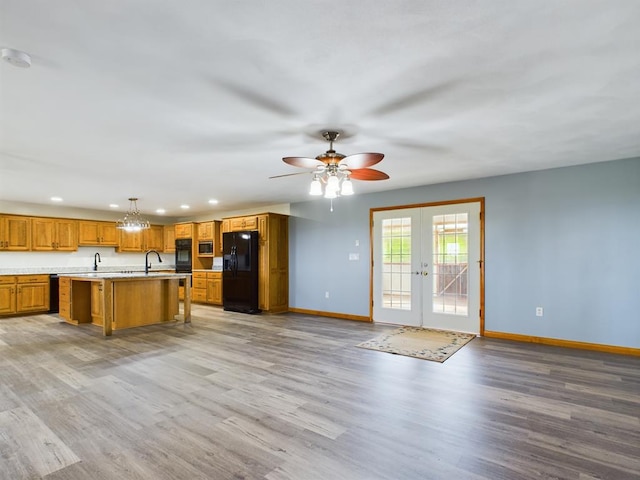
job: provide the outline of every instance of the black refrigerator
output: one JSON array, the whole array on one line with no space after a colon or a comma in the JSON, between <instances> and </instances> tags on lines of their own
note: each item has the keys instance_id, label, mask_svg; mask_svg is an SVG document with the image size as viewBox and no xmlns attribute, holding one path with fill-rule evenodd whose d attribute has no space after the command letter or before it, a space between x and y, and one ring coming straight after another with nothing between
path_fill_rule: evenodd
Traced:
<instances>
[{"instance_id":1,"label":"black refrigerator","mask_svg":"<svg viewBox=\"0 0 640 480\"><path fill-rule=\"evenodd\" d=\"M224 310L253 314L260 313L258 298L258 231L240 231L238 232L228 232L223 234L223 270L222 274L223 282L222 290L223 294L223 306Z\"/></svg>"}]
</instances>

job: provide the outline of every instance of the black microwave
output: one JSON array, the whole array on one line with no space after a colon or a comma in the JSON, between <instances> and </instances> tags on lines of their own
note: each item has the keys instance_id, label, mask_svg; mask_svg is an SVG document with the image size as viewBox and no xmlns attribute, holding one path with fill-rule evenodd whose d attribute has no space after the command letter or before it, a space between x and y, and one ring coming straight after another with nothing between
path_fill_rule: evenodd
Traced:
<instances>
[{"instance_id":1,"label":"black microwave","mask_svg":"<svg viewBox=\"0 0 640 480\"><path fill-rule=\"evenodd\" d=\"M213 255L213 247L214 249L213 241L199 241L198 244L198 254L201 255Z\"/></svg>"}]
</instances>

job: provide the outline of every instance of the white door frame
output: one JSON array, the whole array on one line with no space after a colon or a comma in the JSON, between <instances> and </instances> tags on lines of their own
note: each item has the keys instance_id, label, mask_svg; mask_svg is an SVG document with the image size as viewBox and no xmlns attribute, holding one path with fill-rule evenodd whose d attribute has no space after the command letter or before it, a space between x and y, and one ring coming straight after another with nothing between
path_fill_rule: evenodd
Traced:
<instances>
[{"instance_id":1,"label":"white door frame","mask_svg":"<svg viewBox=\"0 0 640 480\"><path fill-rule=\"evenodd\" d=\"M370 306L369 321L373 322L374 312L374 217L374 213L385 211L396 211L406 209L412 209L469 203L478 203L480 208L480 224L479 241L480 245L479 276L479 335L484 335L485 303L484 264L484 245L485 240L484 231L484 197L477 198L471 198L420 204L415 204L400 206L396 206L370 209Z\"/></svg>"}]
</instances>

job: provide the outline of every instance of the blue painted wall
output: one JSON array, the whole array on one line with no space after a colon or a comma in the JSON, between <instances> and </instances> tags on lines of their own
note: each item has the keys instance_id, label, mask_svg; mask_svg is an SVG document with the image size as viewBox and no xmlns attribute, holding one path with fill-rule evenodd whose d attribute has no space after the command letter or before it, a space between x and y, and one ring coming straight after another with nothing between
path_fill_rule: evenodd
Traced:
<instances>
[{"instance_id":1,"label":"blue painted wall","mask_svg":"<svg viewBox=\"0 0 640 480\"><path fill-rule=\"evenodd\" d=\"M413 188L337 199L330 213L328 200L320 199L291 205L290 234L290 307L364 316L369 316L369 267L370 251L369 212L371 208L477 197L485 197L485 330L602 344L640 348L640 174L640 158L623 160ZM535 317L535 306L544 306L544 317ZM349 261L349 253L359 253L360 261Z\"/></svg>"}]
</instances>

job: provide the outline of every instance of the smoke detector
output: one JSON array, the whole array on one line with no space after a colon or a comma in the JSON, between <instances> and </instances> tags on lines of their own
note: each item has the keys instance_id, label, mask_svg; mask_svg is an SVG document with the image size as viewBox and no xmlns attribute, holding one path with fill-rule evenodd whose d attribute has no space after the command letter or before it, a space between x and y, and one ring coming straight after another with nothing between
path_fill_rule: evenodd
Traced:
<instances>
[{"instance_id":1,"label":"smoke detector","mask_svg":"<svg viewBox=\"0 0 640 480\"><path fill-rule=\"evenodd\" d=\"M31 57L27 53L17 50L9 48L2 48L1 53L2 58L6 61L15 66L23 68L29 68L31 65Z\"/></svg>"}]
</instances>

